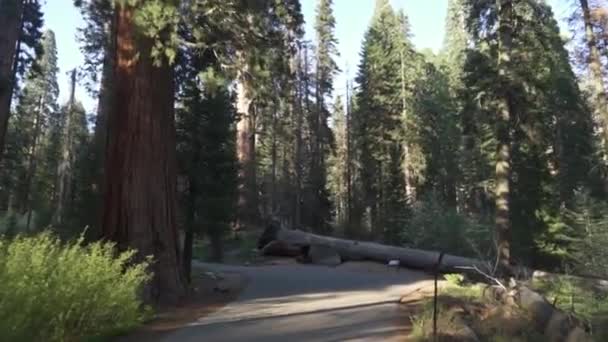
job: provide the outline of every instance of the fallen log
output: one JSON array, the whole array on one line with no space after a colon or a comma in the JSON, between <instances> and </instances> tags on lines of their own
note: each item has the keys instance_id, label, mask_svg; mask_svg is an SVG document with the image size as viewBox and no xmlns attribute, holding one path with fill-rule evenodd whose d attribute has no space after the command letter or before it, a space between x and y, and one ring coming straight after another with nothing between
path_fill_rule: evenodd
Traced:
<instances>
[{"instance_id":1,"label":"fallen log","mask_svg":"<svg viewBox=\"0 0 608 342\"><path fill-rule=\"evenodd\" d=\"M343 260L369 260L387 263L392 260L399 260L401 266L418 269L431 270L435 269L438 258L440 252L384 245L378 243L349 240L318 235L298 230L285 229L274 224L270 224L259 239L257 248L262 249L270 242L277 241L306 250L314 245L323 246L333 249ZM462 272L461 267L476 267L487 271L487 265L481 261L473 259L445 254L439 270L441 272Z\"/></svg>"},{"instance_id":2,"label":"fallen log","mask_svg":"<svg viewBox=\"0 0 608 342\"><path fill-rule=\"evenodd\" d=\"M494 288L496 298L498 298L507 305L511 305L515 304L527 312L529 316L533 321L538 332L542 333L548 342L580 342L591 341L590 337L585 330L584 323L579 319L562 311L549 302L544 296L524 285L511 279L510 289L506 292L499 288Z\"/></svg>"}]
</instances>

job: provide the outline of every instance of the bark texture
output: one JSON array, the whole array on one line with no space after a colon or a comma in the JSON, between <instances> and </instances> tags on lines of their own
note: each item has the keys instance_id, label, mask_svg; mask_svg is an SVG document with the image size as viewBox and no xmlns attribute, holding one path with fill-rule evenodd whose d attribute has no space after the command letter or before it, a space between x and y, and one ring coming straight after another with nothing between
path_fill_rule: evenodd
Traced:
<instances>
[{"instance_id":1,"label":"bark texture","mask_svg":"<svg viewBox=\"0 0 608 342\"><path fill-rule=\"evenodd\" d=\"M16 58L16 53L21 29L23 6L23 0L0 0L0 22L2 26L0 30L0 161L4 150L6 131L7 133L11 102L15 80L15 76L16 68L14 67Z\"/></svg>"},{"instance_id":2,"label":"bark texture","mask_svg":"<svg viewBox=\"0 0 608 342\"><path fill-rule=\"evenodd\" d=\"M593 90L597 106L598 113L602 124L604 145L607 149L604 153L608 153L608 100L603 76L601 59L599 50L593 27L589 5L587 0L580 0L585 30L585 37L589 53L588 62L591 74Z\"/></svg>"},{"instance_id":3,"label":"bark texture","mask_svg":"<svg viewBox=\"0 0 608 342\"><path fill-rule=\"evenodd\" d=\"M401 266L427 270L432 270L436 265L438 258L439 252L384 245L376 243L342 239L318 235L301 231L281 228L274 224L269 226L261 237L258 246L262 250L274 240L284 246L283 250L290 251L299 249L304 250L316 245L330 248L339 254L342 260L370 260L386 263L391 260L399 260ZM475 266L484 270L486 266L482 261L451 255L444 255L440 270L445 271L454 271L463 272L456 267L471 267Z\"/></svg>"},{"instance_id":4,"label":"bark texture","mask_svg":"<svg viewBox=\"0 0 608 342\"><path fill-rule=\"evenodd\" d=\"M237 110L239 117L237 124L237 157L240 166L239 170L238 199L237 205L238 215L237 229L242 229L257 220L257 200L256 177L255 142L255 113L252 109L252 102L251 93L248 88L247 80L249 72L248 64L241 51L240 55L241 67L237 80Z\"/></svg>"},{"instance_id":5,"label":"bark texture","mask_svg":"<svg viewBox=\"0 0 608 342\"><path fill-rule=\"evenodd\" d=\"M504 291L499 288L495 288L495 298L500 298L506 303L514 303L526 311L533 322L537 331L543 334L545 341L552 342L578 342L591 341L590 336L585 332L583 322L570 314L563 312L547 301L545 297L526 286L519 284L515 284L515 286L508 291Z\"/></svg>"},{"instance_id":6,"label":"bark texture","mask_svg":"<svg viewBox=\"0 0 608 342\"><path fill-rule=\"evenodd\" d=\"M512 117L511 108L511 102L509 90L510 78L511 44L512 40L512 0L497 0L499 11L499 46L498 63L499 77L502 82L498 102L498 114L496 126L497 138L496 170L495 177L495 199L496 203L495 224L499 263L506 270L510 268L510 209L509 200L510 194L511 158L510 122Z\"/></svg>"},{"instance_id":7,"label":"bark texture","mask_svg":"<svg viewBox=\"0 0 608 342\"><path fill-rule=\"evenodd\" d=\"M159 66L155 66L150 56L152 40L137 34L133 18L133 8L118 1L115 13L115 43L116 51L114 67L113 108L108 113L108 145L105 158L104 205L102 220L103 237L116 242L121 249L130 248L138 249L138 257L153 256L153 279L144 291L145 301L161 303L174 303L186 293L180 263L175 213L176 197L176 174L175 135L173 109L173 77L171 68L165 60Z\"/></svg>"},{"instance_id":8,"label":"bark texture","mask_svg":"<svg viewBox=\"0 0 608 342\"><path fill-rule=\"evenodd\" d=\"M101 208L104 172L104 164L105 154L108 143L108 128L107 119L113 107L113 94L112 90L114 73L113 74L115 60L114 35L115 26L110 19L105 29L106 37L102 70L102 76L100 86L97 112L93 137L93 162L91 163L93 179L92 189L96 203L95 208ZM99 209L90 214L95 215L94 225L95 231L99 232L100 218L101 213Z\"/></svg>"}]
</instances>

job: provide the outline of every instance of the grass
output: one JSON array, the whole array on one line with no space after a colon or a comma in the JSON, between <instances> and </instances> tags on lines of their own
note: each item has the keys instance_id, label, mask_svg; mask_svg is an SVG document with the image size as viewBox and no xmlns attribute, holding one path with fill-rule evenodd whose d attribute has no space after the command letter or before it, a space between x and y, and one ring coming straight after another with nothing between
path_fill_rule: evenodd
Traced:
<instances>
[{"instance_id":1,"label":"grass","mask_svg":"<svg viewBox=\"0 0 608 342\"><path fill-rule=\"evenodd\" d=\"M590 329L593 338L597 341L608 341L608 293L594 288L585 280L565 276L554 279L536 279L531 283L532 287L544 295L550 301L563 311L574 315L584 321Z\"/></svg>"},{"instance_id":2,"label":"grass","mask_svg":"<svg viewBox=\"0 0 608 342\"><path fill-rule=\"evenodd\" d=\"M447 276L447 285L441 289L438 299L438 341L450 341L459 340L463 325L456 322L464 320L467 326L473 330L481 342L530 342L543 341L542 337L533 331L533 325L524 313L513 307L499 306L484 299L484 292L485 286L480 284L463 284L460 277ZM420 342L433 341L433 298L425 300L418 315L412 319L413 326L411 339Z\"/></svg>"}]
</instances>

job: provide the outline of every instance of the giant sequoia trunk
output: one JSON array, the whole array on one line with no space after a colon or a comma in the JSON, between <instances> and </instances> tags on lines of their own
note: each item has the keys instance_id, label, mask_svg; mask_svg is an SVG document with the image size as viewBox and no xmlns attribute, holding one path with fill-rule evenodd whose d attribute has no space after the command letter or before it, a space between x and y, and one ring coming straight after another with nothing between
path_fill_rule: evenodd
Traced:
<instances>
[{"instance_id":1,"label":"giant sequoia trunk","mask_svg":"<svg viewBox=\"0 0 608 342\"><path fill-rule=\"evenodd\" d=\"M153 42L148 38L137 34L133 16L134 9L118 1L115 13L115 32L116 52L114 68L113 107L108 116L108 145L105 158L104 205L102 221L103 237L116 243L120 249L132 248L137 249L139 259L152 255L155 261L151 268L155 275L144 291L144 298L150 302L173 303L184 294L185 290L180 264L175 213L176 183L175 133L173 110L173 85L172 70L166 61L162 61L161 66L155 66L150 55Z\"/></svg>"},{"instance_id":2,"label":"giant sequoia trunk","mask_svg":"<svg viewBox=\"0 0 608 342\"><path fill-rule=\"evenodd\" d=\"M327 247L336 252L344 260L368 260L386 263L392 260L399 260L401 266L427 270L433 270L436 266L440 252L384 245L378 243L349 240L317 235L297 230L281 228L276 224L271 224L259 239L258 247L262 249L273 241L277 241L283 249L274 249L275 253L285 256L292 256L295 249L308 250L312 245ZM477 260L458 256L444 255L440 268L441 272L453 271L464 272L457 267L477 267L483 270L487 268L486 264Z\"/></svg>"},{"instance_id":3,"label":"giant sequoia trunk","mask_svg":"<svg viewBox=\"0 0 608 342\"><path fill-rule=\"evenodd\" d=\"M237 110L239 117L237 124L237 157L240 166L239 170L238 201L237 207L238 213L237 229L242 229L248 224L254 223L257 219L256 163L255 158L255 114L251 107L252 104L251 93L248 87L247 81L249 70L247 60L241 55L240 59L243 70L239 72L239 76L237 82Z\"/></svg>"},{"instance_id":4,"label":"giant sequoia trunk","mask_svg":"<svg viewBox=\"0 0 608 342\"><path fill-rule=\"evenodd\" d=\"M499 12L499 43L498 66L501 83L500 92L498 100L498 115L496 125L497 142L495 188L495 197L496 205L495 224L499 262L505 270L510 268L510 210L509 199L510 195L511 157L510 124L512 115L511 111L510 86L510 69L512 34L512 0L497 0Z\"/></svg>"},{"instance_id":5,"label":"giant sequoia trunk","mask_svg":"<svg viewBox=\"0 0 608 342\"><path fill-rule=\"evenodd\" d=\"M22 22L23 0L0 0L0 22L2 26L0 30L0 161L4 150L5 141L5 137L7 130L10 112L11 101L15 82L16 65L18 45Z\"/></svg>"}]
</instances>

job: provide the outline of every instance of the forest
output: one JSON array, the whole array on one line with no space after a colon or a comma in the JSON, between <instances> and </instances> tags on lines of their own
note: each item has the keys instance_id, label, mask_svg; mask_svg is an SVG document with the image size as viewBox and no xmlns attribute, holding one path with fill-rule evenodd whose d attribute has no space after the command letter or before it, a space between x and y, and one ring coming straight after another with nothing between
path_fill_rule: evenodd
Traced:
<instances>
[{"instance_id":1,"label":"forest","mask_svg":"<svg viewBox=\"0 0 608 342\"><path fill-rule=\"evenodd\" d=\"M44 17L41 0L0 0L0 172L0 232L8 242L36 235L58 244L80 241L72 247L109 243L120 252L134 250L130 258L143 263L151 256L149 280L142 295L145 303L174 303L187 293L195 240L208 240L212 259L222 261L225 242L277 220L286 227L336 237L438 251L473 258L496 260L505 271L516 265L556 272L608 278L608 56L608 4L603 0L569 0L568 31L560 31L557 15L544 0L449 0L441 51L420 50L413 46L409 14L392 6L390 0L375 0L374 13L361 40L360 61L345 84L336 84L336 75L348 67L340 64L333 0L317 0L313 39L306 40L300 0L73 0L86 25L79 29L79 44L86 63L71 72L68 102L59 103L58 58L55 33L43 29ZM82 86L98 101L94 112L87 112L75 92ZM11 253L4 241L0 246L2 257Z\"/></svg>"}]
</instances>

